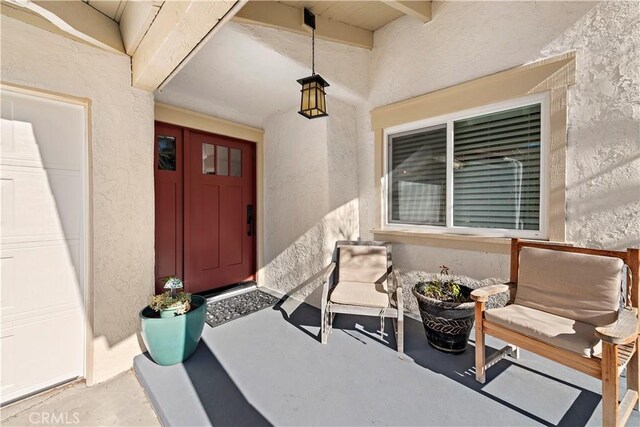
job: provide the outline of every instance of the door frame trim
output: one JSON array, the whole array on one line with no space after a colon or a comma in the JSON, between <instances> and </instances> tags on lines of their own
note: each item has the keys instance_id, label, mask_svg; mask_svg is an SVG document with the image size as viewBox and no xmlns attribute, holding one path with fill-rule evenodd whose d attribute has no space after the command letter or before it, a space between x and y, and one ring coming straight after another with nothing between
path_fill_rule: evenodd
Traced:
<instances>
[{"instance_id":1,"label":"door frame trim","mask_svg":"<svg viewBox=\"0 0 640 427\"><path fill-rule=\"evenodd\" d=\"M255 170L256 214L256 243L255 247L256 257L256 282L260 287L264 279L264 146L264 130L207 115L167 104L156 102L154 120L161 123L179 126L197 131L207 132L255 143Z\"/></svg>"},{"instance_id":2,"label":"door frame trim","mask_svg":"<svg viewBox=\"0 0 640 427\"><path fill-rule=\"evenodd\" d=\"M92 198L93 194L92 137L92 103L91 98L79 97L58 92L16 84L0 80L0 89L22 94L78 105L85 109L85 125L84 148L82 167L83 203L83 242L84 246L82 270L84 300L83 301L83 318L84 340L83 350L84 352L82 372L81 374L88 386L93 385L94 357L94 331L93 316L94 311L93 286L93 207Z\"/></svg>"}]
</instances>

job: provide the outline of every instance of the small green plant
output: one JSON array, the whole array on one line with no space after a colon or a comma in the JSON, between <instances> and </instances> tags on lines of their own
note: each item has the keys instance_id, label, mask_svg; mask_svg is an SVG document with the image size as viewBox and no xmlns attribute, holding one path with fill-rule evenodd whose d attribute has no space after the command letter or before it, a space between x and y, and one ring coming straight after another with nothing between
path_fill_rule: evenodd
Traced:
<instances>
[{"instance_id":1,"label":"small green plant","mask_svg":"<svg viewBox=\"0 0 640 427\"><path fill-rule=\"evenodd\" d=\"M152 297L149 305L154 311L159 312L166 310L175 310L175 314L179 315L187 313L190 309L191 295L190 293L182 292L178 292L178 289L182 289L184 285L182 280L176 277L170 277L166 279L164 288L168 290Z\"/></svg>"},{"instance_id":2,"label":"small green plant","mask_svg":"<svg viewBox=\"0 0 640 427\"><path fill-rule=\"evenodd\" d=\"M416 288L419 293L425 296L446 302L462 303L471 301L470 297L462 292L461 285L455 282L454 278L446 277L452 274L447 266L443 265L442 264L440 274L441 276L429 281L422 281L417 284Z\"/></svg>"}]
</instances>

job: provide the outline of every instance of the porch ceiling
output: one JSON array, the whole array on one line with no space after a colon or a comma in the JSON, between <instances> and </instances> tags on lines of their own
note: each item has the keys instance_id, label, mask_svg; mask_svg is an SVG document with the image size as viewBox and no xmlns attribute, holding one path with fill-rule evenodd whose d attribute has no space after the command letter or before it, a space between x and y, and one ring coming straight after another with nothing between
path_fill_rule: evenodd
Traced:
<instances>
[{"instance_id":1,"label":"porch ceiling","mask_svg":"<svg viewBox=\"0 0 640 427\"><path fill-rule=\"evenodd\" d=\"M306 8L317 15L332 19L340 22L370 31L375 31L405 14L380 1L280 1L279 3L302 9Z\"/></svg>"},{"instance_id":2,"label":"porch ceiling","mask_svg":"<svg viewBox=\"0 0 640 427\"><path fill-rule=\"evenodd\" d=\"M300 86L295 80L311 75L311 42L308 37L268 28L229 22L207 43L161 91L155 92L157 101L192 110L256 127L262 127L264 119L275 113L292 110L299 107L300 97ZM323 41L316 41L316 70L332 85L327 89L329 114L331 114L331 99L339 99L351 102L366 95L368 82L361 77L366 71L366 59L371 52L365 50Z\"/></svg>"},{"instance_id":3,"label":"porch ceiling","mask_svg":"<svg viewBox=\"0 0 640 427\"><path fill-rule=\"evenodd\" d=\"M263 119L274 112L287 107L291 108L298 104L299 84L295 81L310 72L287 58L277 54L266 45L255 40L243 25L229 22L185 66L165 87L161 92L156 92L156 100L222 118L261 128Z\"/></svg>"}]
</instances>

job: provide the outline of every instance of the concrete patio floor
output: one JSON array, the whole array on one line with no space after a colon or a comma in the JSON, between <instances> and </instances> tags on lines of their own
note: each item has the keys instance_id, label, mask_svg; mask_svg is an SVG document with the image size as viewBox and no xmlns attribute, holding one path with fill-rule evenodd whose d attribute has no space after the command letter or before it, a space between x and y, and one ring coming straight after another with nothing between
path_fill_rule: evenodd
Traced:
<instances>
[{"instance_id":1,"label":"concrete patio floor","mask_svg":"<svg viewBox=\"0 0 640 427\"><path fill-rule=\"evenodd\" d=\"M390 320L385 326L386 344L372 336L379 327L379 318L338 315L327 346L320 344L317 338L319 327L319 310L290 300L215 328L205 325L202 342L194 355L182 364L166 367L157 366L145 355L136 356L134 368L163 424L168 426L207 425L457 425L494 426L555 425L572 426L601 425L601 398L599 381L524 351L519 360L505 359L488 371L488 383L481 385L475 381L473 368L473 342L462 355L451 356L437 351L428 345L420 322L406 317L405 358L398 358ZM640 418L636 409L628 422L629 426L640 425ZM503 347L503 342L489 338L488 345L495 349Z\"/></svg>"},{"instance_id":2,"label":"concrete patio floor","mask_svg":"<svg viewBox=\"0 0 640 427\"><path fill-rule=\"evenodd\" d=\"M36 425L40 426L59 425L100 426L161 426L133 371L129 370L112 379L88 388L83 382L77 382L62 386L1 408L0 426L25 426Z\"/></svg>"}]
</instances>

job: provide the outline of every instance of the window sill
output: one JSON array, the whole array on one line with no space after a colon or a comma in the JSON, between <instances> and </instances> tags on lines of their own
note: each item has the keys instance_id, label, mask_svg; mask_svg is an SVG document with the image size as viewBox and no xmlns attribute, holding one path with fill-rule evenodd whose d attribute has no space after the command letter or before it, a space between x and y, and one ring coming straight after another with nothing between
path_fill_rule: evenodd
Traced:
<instances>
[{"instance_id":1,"label":"window sill","mask_svg":"<svg viewBox=\"0 0 640 427\"><path fill-rule=\"evenodd\" d=\"M393 243L400 243L452 249L508 254L510 253L510 245L511 239L507 237L495 237L446 233L433 233L411 230L387 229L371 229L375 239L387 241Z\"/></svg>"}]
</instances>

